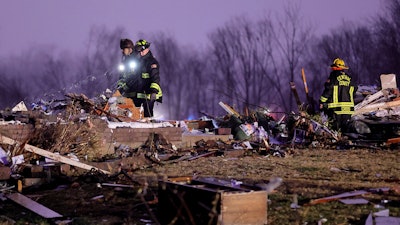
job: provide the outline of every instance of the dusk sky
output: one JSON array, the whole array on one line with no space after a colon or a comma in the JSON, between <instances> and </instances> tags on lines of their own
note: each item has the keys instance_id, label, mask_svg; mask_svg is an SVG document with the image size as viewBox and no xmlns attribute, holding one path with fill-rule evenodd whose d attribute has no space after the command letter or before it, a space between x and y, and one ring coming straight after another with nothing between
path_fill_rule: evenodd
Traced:
<instances>
[{"instance_id":1,"label":"dusk sky","mask_svg":"<svg viewBox=\"0 0 400 225\"><path fill-rule=\"evenodd\" d=\"M18 55L32 46L45 44L53 45L62 50L68 49L75 53L83 48L91 27L95 25L105 25L110 31L119 26L123 27L129 32L128 36L134 40L147 37L137 37L138 33L151 33L161 31L171 34L182 44L189 44L195 46L199 44L204 44L207 39L207 34L231 19L235 16L247 15L252 19L257 19L268 13L274 16L281 14L284 7L284 2L301 2L301 12L305 19L314 24L317 34L327 33L331 28L337 27L343 21L361 22L369 17L377 14L382 8L382 0L285 0L203 0L199 1L183 0L142 1L126 0L112 1L108 0L2 0L0 8L0 56ZM115 43L117 49L120 43Z\"/></svg>"}]
</instances>

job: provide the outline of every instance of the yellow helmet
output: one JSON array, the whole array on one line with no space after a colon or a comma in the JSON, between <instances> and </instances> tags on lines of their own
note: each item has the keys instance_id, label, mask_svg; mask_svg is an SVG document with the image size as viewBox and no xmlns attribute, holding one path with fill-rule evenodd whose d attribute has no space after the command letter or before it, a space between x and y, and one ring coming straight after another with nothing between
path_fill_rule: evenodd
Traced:
<instances>
[{"instance_id":1,"label":"yellow helmet","mask_svg":"<svg viewBox=\"0 0 400 225\"><path fill-rule=\"evenodd\" d=\"M340 58L336 58L333 62L331 66L333 68L345 69L349 69L350 68L346 66L344 60Z\"/></svg>"},{"instance_id":2,"label":"yellow helmet","mask_svg":"<svg viewBox=\"0 0 400 225\"><path fill-rule=\"evenodd\" d=\"M135 44L135 50L139 52L150 47L150 42L147 41L143 39L138 40Z\"/></svg>"}]
</instances>

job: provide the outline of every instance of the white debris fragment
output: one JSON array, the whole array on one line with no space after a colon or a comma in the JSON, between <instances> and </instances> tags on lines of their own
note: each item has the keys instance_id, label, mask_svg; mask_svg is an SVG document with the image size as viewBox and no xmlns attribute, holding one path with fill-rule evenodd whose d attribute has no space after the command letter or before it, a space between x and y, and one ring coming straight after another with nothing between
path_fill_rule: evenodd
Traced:
<instances>
[{"instance_id":1,"label":"white debris fragment","mask_svg":"<svg viewBox=\"0 0 400 225\"><path fill-rule=\"evenodd\" d=\"M272 193L276 188L282 184L283 179L279 177L274 177L269 180L269 183L265 184L264 183L262 184L257 184L256 186L260 187L261 188L267 192L268 193Z\"/></svg>"},{"instance_id":2,"label":"white debris fragment","mask_svg":"<svg viewBox=\"0 0 400 225\"><path fill-rule=\"evenodd\" d=\"M150 123L138 122L117 122L107 121L108 125L108 128L114 129L120 127L139 128L156 128L169 127L173 127L173 125L169 122Z\"/></svg>"},{"instance_id":3,"label":"white debris fragment","mask_svg":"<svg viewBox=\"0 0 400 225\"><path fill-rule=\"evenodd\" d=\"M12 112L24 111L28 111L28 110L24 102L22 101L20 102L15 106L12 108Z\"/></svg>"}]
</instances>

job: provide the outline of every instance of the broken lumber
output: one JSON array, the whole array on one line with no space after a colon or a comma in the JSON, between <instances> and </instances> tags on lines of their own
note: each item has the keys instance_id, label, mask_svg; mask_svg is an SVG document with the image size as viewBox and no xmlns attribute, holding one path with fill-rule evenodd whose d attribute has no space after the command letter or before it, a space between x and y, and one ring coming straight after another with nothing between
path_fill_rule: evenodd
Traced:
<instances>
[{"instance_id":1,"label":"broken lumber","mask_svg":"<svg viewBox=\"0 0 400 225\"><path fill-rule=\"evenodd\" d=\"M364 100L356 105L354 107L355 110L358 110L371 103L383 97L388 95L388 90L381 90L377 92L364 98Z\"/></svg>"},{"instance_id":2,"label":"broken lumber","mask_svg":"<svg viewBox=\"0 0 400 225\"><path fill-rule=\"evenodd\" d=\"M134 185L126 185L122 184L106 183L101 183L101 186L117 187L126 188L134 188Z\"/></svg>"},{"instance_id":3,"label":"broken lumber","mask_svg":"<svg viewBox=\"0 0 400 225\"><path fill-rule=\"evenodd\" d=\"M301 111L302 109L302 103L299 97L296 87L294 82L290 82L290 87L295 98L297 106L298 106L298 110Z\"/></svg>"},{"instance_id":4,"label":"broken lumber","mask_svg":"<svg viewBox=\"0 0 400 225\"><path fill-rule=\"evenodd\" d=\"M324 203L336 200L343 198L351 197L360 195L369 194L370 192L363 190L355 190L357 191L348 192L336 195L323 198L315 199L310 201L307 205L313 205L321 203Z\"/></svg>"},{"instance_id":5,"label":"broken lumber","mask_svg":"<svg viewBox=\"0 0 400 225\"><path fill-rule=\"evenodd\" d=\"M315 106L313 97L310 94L309 96L309 91L306 79L306 77L305 72L303 67L301 70L303 83L304 85L306 96L308 104L306 110L310 114L315 114Z\"/></svg>"},{"instance_id":6,"label":"broken lumber","mask_svg":"<svg viewBox=\"0 0 400 225\"><path fill-rule=\"evenodd\" d=\"M65 96L77 101L88 104L90 107L100 115L103 113L108 116L118 120L119 122L123 122L123 120L119 117L118 116L111 113L107 111L96 106L94 102L89 99L84 95L83 94L79 95L74 94L72 93L68 93L70 94L66 94Z\"/></svg>"},{"instance_id":7,"label":"broken lumber","mask_svg":"<svg viewBox=\"0 0 400 225\"><path fill-rule=\"evenodd\" d=\"M385 144L388 145L400 143L400 137L395 137L397 138L391 138L386 141Z\"/></svg>"},{"instance_id":8,"label":"broken lumber","mask_svg":"<svg viewBox=\"0 0 400 225\"><path fill-rule=\"evenodd\" d=\"M222 102L219 102L219 105L227 112L231 115L234 115L239 118L240 116L241 115L230 106Z\"/></svg>"},{"instance_id":9,"label":"broken lumber","mask_svg":"<svg viewBox=\"0 0 400 225\"><path fill-rule=\"evenodd\" d=\"M24 144L24 149L30 152L46 157L59 162L68 164L77 167L88 170L96 169L106 174L110 174L110 172L97 168L93 166L76 161L60 155L55 154L45 150L28 144ZM0 143L2 143L11 145L18 144L22 144L10 138L4 136L0 134Z\"/></svg>"},{"instance_id":10,"label":"broken lumber","mask_svg":"<svg viewBox=\"0 0 400 225\"><path fill-rule=\"evenodd\" d=\"M45 218L52 218L63 217L60 214L50 209L49 209L42 205L23 195L19 193L9 193L11 194L6 194L6 197L11 200L32 211Z\"/></svg>"},{"instance_id":11,"label":"broken lumber","mask_svg":"<svg viewBox=\"0 0 400 225\"><path fill-rule=\"evenodd\" d=\"M312 119L309 120L317 127L314 129L315 133L318 129L321 129L328 134L337 141L339 140L339 138L337 134L329 129L328 127Z\"/></svg>"},{"instance_id":12,"label":"broken lumber","mask_svg":"<svg viewBox=\"0 0 400 225\"><path fill-rule=\"evenodd\" d=\"M360 109L356 110L355 111L353 115L353 116L356 115L373 112L374 111L382 110L387 109L393 107L395 107L400 106L400 100L396 100L396 101L387 102L383 102L374 104L371 104L367 105Z\"/></svg>"},{"instance_id":13,"label":"broken lumber","mask_svg":"<svg viewBox=\"0 0 400 225\"><path fill-rule=\"evenodd\" d=\"M215 155L216 153L216 151L210 151L212 152L208 152L200 155L194 156L188 159L188 161L191 161L202 157L206 157L211 155Z\"/></svg>"}]
</instances>

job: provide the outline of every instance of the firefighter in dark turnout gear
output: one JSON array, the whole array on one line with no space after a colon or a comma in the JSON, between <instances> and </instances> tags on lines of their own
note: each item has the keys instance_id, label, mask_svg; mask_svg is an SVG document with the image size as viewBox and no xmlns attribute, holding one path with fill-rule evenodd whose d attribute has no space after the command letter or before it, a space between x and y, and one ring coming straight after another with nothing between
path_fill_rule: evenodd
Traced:
<instances>
[{"instance_id":1,"label":"firefighter in dark turnout gear","mask_svg":"<svg viewBox=\"0 0 400 225\"><path fill-rule=\"evenodd\" d=\"M149 48L151 44L145 40L141 39L135 43L135 49L138 53L140 68L141 76L143 80L142 92L147 96L142 99L144 107L144 115L149 117L153 117L153 110L155 101L162 103L162 91L160 85L160 67L158 62L154 56Z\"/></svg>"},{"instance_id":2,"label":"firefighter in dark turnout gear","mask_svg":"<svg viewBox=\"0 0 400 225\"><path fill-rule=\"evenodd\" d=\"M323 92L320 98L320 109L324 111L332 122L332 129L343 132L344 133L349 131L349 123L351 116L354 112L354 98L357 88L352 78L345 70L349 69L345 64L343 60L339 58L336 58L331 66L332 71L329 76L329 77L325 83L325 87Z\"/></svg>"},{"instance_id":3,"label":"firefighter in dark turnout gear","mask_svg":"<svg viewBox=\"0 0 400 225\"><path fill-rule=\"evenodd\" d=\"M121 39L120 42L120 47L122 51L122 56L121 61L118 68L119 72L119 79L117 84L117 88L123 95L128 89L128 85L127 87L128 80L133 74L137 66L137 60L134 54L134 46L133 42L129 39Z\"/></svg>"},{"instance_id":4,"label":"firefighter in dark turnout gear","mask_svg":"<svg viewBox=\"0 0 400 225\"><path fill-rule=\"evenodd\" d=\"M135 43L134 52L130 58L129 56L129 65L132 65L132 70L129 72L122 75L117 85L122 88L123 97L128 97L132 99L136 107L143 107L144 113L144 117L153 117L153 110L155 101L162 102L162 91L160 87L159 64L152 54L149 48L151 44L145 40L140 40Z\"/></svg>"}]
</instances>

